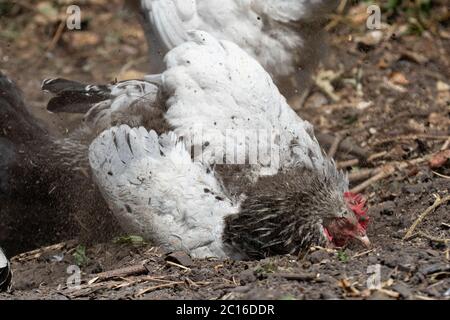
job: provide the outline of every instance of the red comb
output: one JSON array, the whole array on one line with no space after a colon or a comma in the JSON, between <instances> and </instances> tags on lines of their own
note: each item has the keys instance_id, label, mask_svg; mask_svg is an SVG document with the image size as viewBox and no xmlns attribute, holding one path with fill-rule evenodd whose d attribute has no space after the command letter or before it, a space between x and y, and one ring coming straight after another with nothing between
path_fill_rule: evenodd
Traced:
<instances>
[{"instance_id":1,"label":"red comb","mask_svg":"<svg viewBox=\"0 0 450 320\"><path fill-rule=\"evenodd\" d=\"M351 192L345 192L344 194L344 198L347 202L348 206L350 207L357 217L362 228L367 229L369 218L367 215L366 201L363 197L362 195L353 193Z\"/></svg>"}]
</instances>

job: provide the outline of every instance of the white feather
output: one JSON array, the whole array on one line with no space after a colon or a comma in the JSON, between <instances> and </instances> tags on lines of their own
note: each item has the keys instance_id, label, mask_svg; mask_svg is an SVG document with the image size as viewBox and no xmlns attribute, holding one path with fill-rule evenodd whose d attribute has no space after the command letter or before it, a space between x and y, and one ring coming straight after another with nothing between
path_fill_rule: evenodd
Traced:
<instances>
[{"instance_id":1,"label":"white feather","mask_svg":"<svg viewBox=\"0 0 450 320\"><path fill-rule=\"evenodd\" d=\"M160 137L153 131L148 132L143 128L131 129L127 126L119 126L103 132L90 146L90 162L95 178L111 208L127 232L142 234L170 250L185 250L197 257L205 257L210 256L225 257L221 240L224 216L237 212L237 205L230 199L226 197L222 188L212 173L203 165L192 161L190 155L174 133L168 133Z\"/></svg>"},{"instance_id":2,"label":"white feather","mask_svg":"<svg viewBox=\"0 0 450 320\"><path fill-rule=\"evenodd\" d=\"M166 118L178 136L189 137L196 128L203 130L203 140L208 142L210 147L205 151L225 147L227 132L264 130L279 134L278 144L281 166L288 166L294 163L310 167L314 166L311 161L319 166L323 164L322 152L314 136L311 124L301 119L290 107L273 82L270 76L255 60L236 45L227 41L219 41L205 32L197 31L190 34L192 41L182 44L168 53L165 59L167 68L162 77L162 91L168 96ZM250 141L246 139L245 150L251 150Z\"/></svg>"}]
</instances>

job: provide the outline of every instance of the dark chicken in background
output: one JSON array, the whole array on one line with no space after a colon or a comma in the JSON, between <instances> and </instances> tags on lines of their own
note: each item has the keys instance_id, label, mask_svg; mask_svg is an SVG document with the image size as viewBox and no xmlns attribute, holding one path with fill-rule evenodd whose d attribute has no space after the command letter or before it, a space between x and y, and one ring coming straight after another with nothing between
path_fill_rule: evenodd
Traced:
<instances>
[{"instance_id":1,"label":"dark chicken in background","mask_svg":"<svg viewBox=\"0 0 450 320\"><path fill-rule=\"evenodd\" d=\"M91 184L89 179L77 172L71 171L62 163L54 145L54 140L29 112L22 98L21 92L14 83L4 75L0 73L0 244L10 256L45 245L51 244L75 237L82 231L96 226L108 230L102 223L109 215L100 214L103 220L96 223L89 223L81 213L85 212L88 219L95 219L95 214L88 216L92 211L105 213L106 207ZM90 234L99 234L98 231Z\"/></svg>"}]
</instances>

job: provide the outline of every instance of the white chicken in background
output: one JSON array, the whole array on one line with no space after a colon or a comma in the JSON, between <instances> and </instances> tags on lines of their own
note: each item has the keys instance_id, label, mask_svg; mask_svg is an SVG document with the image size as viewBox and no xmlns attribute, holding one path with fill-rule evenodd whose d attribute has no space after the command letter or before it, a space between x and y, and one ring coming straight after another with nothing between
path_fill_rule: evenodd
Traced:
<instances>
[{"instance_id":1,"label":"white chicken in background","mask_svg":"<svg viewBox=\"0 0 450 320\"><path fill-rule=\"evenodd\" d=\"M357 239L368 245L366 213L362 199L348 192L348 182L345 175L336 169L334 162L324 156L314 134L311 124L301 119L288 105L268 74L259 63L233 42L217 40L206 32L197 31L188 33L189 40L169 52L165 58L166 70L162 74L146 77L151 82L133 80L107 86L72 84L63 89L60 84L67 80L53 79L44 81L43 89L57 93L57 98L72 106L51 104L54 111L76 108L76 95L83 98L105 96L104 101L93 104L84 123L94 131L98 124L104 129L104 119L116 119L110 125L121 124L101 133L90 146L89 157L94 177L106 200L125 230L145 237L170 250L185 250L195 257L208 257L259 258L274 254L305 253L312 244L342 246L352 239ZM264 162L237 164L225 164L212 153L226 155L229 147L237 153L247 154L246 159L252 157L253 141L247 135L240 139L227 139L228 132L261 131L278 133L270 145L269 153L277 154L277 166ZM199 158L185 142L193 140L193 133L199 126L203 132ZM143 101L146 106L146 114L141 123L136 123L135 106ZM132 128L125 124L145 126ZM127 101L130 108L127 115Z\"/></svg>"},{"instance_id":2,"label":"white chicken in background","mask_svg":"<svg viewBox=\"0 0 450 320\"><path fill-rule=\"evenodd\" d=\"M145 32L149 43L151 72L161 72L164 67L162 60L165 54L171 49L188 40L188 30L204 30L217 38L232 41L253 57L270 73L285 96L289 97L306 91L311 74L317 65L325 50L323 26L327 16L338 4L338 0L181 0L141 0L141 12L143 17Z\"/></svg>"}]
</instances>

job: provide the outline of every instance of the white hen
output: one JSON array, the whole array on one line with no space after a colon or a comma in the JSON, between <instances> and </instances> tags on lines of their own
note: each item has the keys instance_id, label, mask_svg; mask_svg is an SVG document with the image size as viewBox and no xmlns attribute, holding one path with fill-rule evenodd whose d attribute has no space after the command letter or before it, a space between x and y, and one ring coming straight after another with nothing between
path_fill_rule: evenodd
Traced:
<instances>
[{"instance_id":1,"label":"white hen","mask_svg":"<svg viewBox=\"0 0 450 320\"><path fill-rule=\"evenodd\" d=\"M315 68L324 50L324 42L322 28L327 15L337 4L338 0L175 0L141 0L141 11L144 17L144 25L149 44L152 72L157 72L163 67L162 58L167 51L188 40L188 30L204 30L217 38L232 41L256 59L284 87L289 85L288 78L294 76L297 80L297 89L305 88L305 82L309 79L311 71ZM286 93L292 96L294 88L290 88Z\"/></svg>"},{"instance_id":2,"label":"white hen","mask_svg":"<svg viewBox=\"0 0 450 320\"><path fill-rule=\"evenodd\" d=\"M158 98L147 102L149 109L165 110L164 115L154 120L153 126L144 124L148 128L167 133L160 134L141 128L132 129L125 125L112 128L102 133L90 146L89 157L94 176L106 200L127 231L140 234L171 250L186 250L196 257L259 257L271 254L306 251L310 244L342 243L351 238L359 238L366 242L365 231L359 224L358 217L346 203L344 195L349 185L345 176L337 170L333 162L323 156L310 124L300 118L288 105L265 70L250 56L235 44L227 41L219 41L205 32L196 31L189 34L191 41L182 44L169 52L165 59L167 70L160 75L148 77L157 87L140 86L146 96L145 87L154 96L154 88L158 88ZM224 159L228 162L231 149L233 154L243 154L244 161L237 164L221 165ZM102 108L110 116L115 113L114 96L109 96L110 109ZM135 89L137 84L135 80L118 84L123 88ZM269 142L260 136L260 131L275 136ZM94 127L101 118L91 117L87 124ZM261 144L251 139L252 132L265 141ZM126 113L121 111L121 123L128 123ZM202 135L199 144L194 135L198 128ZM47 80L46 85L55 86L59 80ZM197 148L198 153L192 153L186 142ZM136 97L130 94L130 107L136 103ZM269 154L270 161L259 155ZM114 85L105 92L113 93ZM171 133L160 128L171 128ZM260 177L271 175L269 180ZM91 110L98 108L98 103Z\"/></svg>"}]
</instances>

